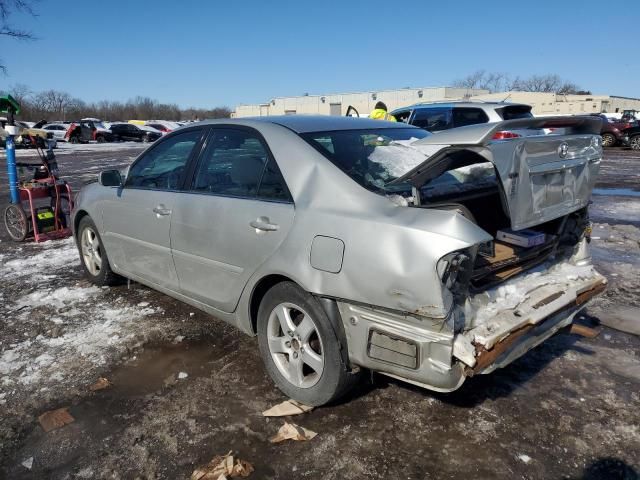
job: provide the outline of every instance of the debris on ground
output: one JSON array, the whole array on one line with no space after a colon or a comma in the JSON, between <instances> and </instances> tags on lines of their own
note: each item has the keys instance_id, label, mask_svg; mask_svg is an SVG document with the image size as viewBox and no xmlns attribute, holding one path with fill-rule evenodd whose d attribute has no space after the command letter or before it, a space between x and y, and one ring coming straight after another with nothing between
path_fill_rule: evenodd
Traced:
<instances>
[{"instance_id":1,"label":"debris on ground","mask_svg":"<svg viewBox=\"0 0 640 480\"><path fill-rule=\"evenodd\" d=\"M184 372L180 372L179 371L177 379L186 379L188 377L188 373Z\"/></svg>"},{"instance_id":2,"label":"debris on ground","mask_svg":"<svg viewBox=\"0 0 640 480\"><path fill-rule=\"evenodd\" d=\"M254 470L253 466L248 462L240 459L235 459L231 451L224 456L215 456L207 465L198 468L194 470L191 476L191 480L224 480L228 478L241 477L248 477Z\"/></svg>"},{"instance_id":3,"label":"debris on ground","mask_svg":"<svg viewBox=\"0 0 640 480\"><path fill-rule=\"evenodd\" d=\"M111 386L111 382L106 378L102 377L99 377L97 381L89 387L90 392L91 391L98 391L107 388Z\"/></svg>"},{"instance_id":4,"label":"debris on ground","mask_svg":"<svg viewBox=\"0 0 640 480\"><path fill-rule=\"evenodd\" d=\"M290 399L278 404L263 412L263 416L268 417L276 417L297 415L311 411L313 407L301 403L295 400Z\"/></svg>"},{"instance_id":5,"label":"debris on ground","mask_svg":"<svg viewBox=\"0 0 640 480\"><path fill-rule=\"evenodd\" d=\"M75 421L75 420L68 411L66 407L54 410L48 411L39 416L38 420L41 426L45 432L49 432L58 428L62 427Z\"/></svg>"},{"instance_id":6,"label":"debris on ground","mask_svg":"<svg viewBox=\"0 0 640 480\"><path fill-rule=\"evenodd\" d=\"M25 467L26 469L31 470L33 465L34 458L32 457L30 457L22 462L21 465Z\"/></svg>"},{"instance_id":7,"label":"debris on ground","mask_svg":"<svg viewBox=\"0 0 640 480\"><path fill-rule=\"evenodd\" d=\"M276 435L270 439L270 443L278 443L286 440L305 441L313 439L318 433L292 423L285 422L280 428Z\"/></svg>"},{"instance_id":8,"label":"debris on ground","mask_svg":"<svg viewBox=\"0 0 640 480\"><path fill-rule=\"evenodd\" d=\"M525 454L519 454L518 457L518 459L522 461L523 463L528 464L532 461L531 457Z\"/></svg>"}]
</instances>

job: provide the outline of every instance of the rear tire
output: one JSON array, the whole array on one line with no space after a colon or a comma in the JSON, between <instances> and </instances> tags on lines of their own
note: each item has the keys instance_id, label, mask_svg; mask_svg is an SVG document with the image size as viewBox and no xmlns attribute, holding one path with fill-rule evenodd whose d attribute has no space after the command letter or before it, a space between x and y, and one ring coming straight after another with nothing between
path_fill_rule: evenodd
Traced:
<instances>
[{"instance_id":1,"label":"rear tire","mask_svg":"<svg viewBox=\"0 0 640 480\"><path fill-rule=\"evenodd\" d=\"M640 150L640 135L638 135L631 137L631 139L629 141L630 148L637 151Z\"/></svg>"},{"instance_id":2,"label":"rear tire","mask_svg":"<svg viewBox=\"0 0 640 480\"><path fill-rule=\"evenodd\" d=\"M337 400L349 391L359 378L359 375L348 371L342 360L340 349L341 343L346 349L346 340L338 338L329 318L316 298L292 282L281 282L267 292L261 302L258 312L257 330L260 353L267 371L279 389L289 397L307 405L318 406Z\"/></svg>"},{"instance_id":3,"label":"rear tire","mask_svg":"<svg viewBox=\"0 0 640 480\"><path fill-rule=\"evenodd\" d=\"M97 136L96 139L97 143L105 143L105 141L106 141L104 136Z\"/></svg>"},{"instance_id":4,"label":"rear tire","mask_svg":"<svg viewBox=\"0 0 640 480\"><path fill-rule=\"evenodd\" d=\"M89 216L86 216L81 219L78 227L77 240L77 244L84 272L89 281L99 286L110 286L118 284L122 281L122 277L116 274L111 270L107 254L95 224Z\"/></svg>"},{"instance_id":5,"label":"rear tire","mask_svg":"<svg viewBox=\"0 0 640 480\"><path fill-rule=\"evenodd\" d=\"M602 139L602 146L605 147L611 147L615 146L616 142L616 138L613 134L609 133L606 133L601 135Z\"/></svg>"},{"instance_id":6,"label":"rear tire","mask_svg":"<svg viewBox=\"0 0 640 480\"><path fill-rule=\"evenodd\" d=\"M77 135L70 137L69 142L72 144L78 144L80 143L79 138Z\"/></svg>"}]
</instances>

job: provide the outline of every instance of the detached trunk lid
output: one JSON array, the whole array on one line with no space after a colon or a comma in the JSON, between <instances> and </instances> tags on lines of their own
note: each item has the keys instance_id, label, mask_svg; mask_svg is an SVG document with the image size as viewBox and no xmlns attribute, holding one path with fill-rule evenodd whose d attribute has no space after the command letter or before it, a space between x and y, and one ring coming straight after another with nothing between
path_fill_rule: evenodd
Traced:
<instances>
[{"instance_id":1,"label":"detached trunk lid","mask_svg":"<svg viewBox=\"0 0 640 480\"><path fill-rule=\"evenodd\" d=\"M491 124L474 125L440 132L415 142L411 145L429 156L424 162L391 183L409 183L418 189L446 171L480 162L479 158L493 163L503 188L505 206L509 213L512 229L520 230L564 216L587 205L597 176L602 155L599 133L601 126L601 119L592 117L552 117L546 118L512 120ZM565 134L538 135L500 140L492 139L496 132L547 128L561 129Z\"/></svg>"}]
</instances>

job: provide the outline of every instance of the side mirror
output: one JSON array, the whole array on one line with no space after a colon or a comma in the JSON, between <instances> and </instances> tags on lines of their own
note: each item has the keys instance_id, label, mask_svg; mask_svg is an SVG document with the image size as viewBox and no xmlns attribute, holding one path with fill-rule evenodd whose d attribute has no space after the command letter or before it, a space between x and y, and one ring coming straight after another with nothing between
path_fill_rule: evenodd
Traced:
<instances>
[{"instance_id":1,"label":"side mirror","mask_svg":"<svg viewBox=\"0 0 640 480\"><path fill-rule=\"evenodd\" d=\"M123 183L123 179L122 178L119 170L109 170L101 171L98 176L98 181L102 186L113 187L121 187Z\"/></svg>"}]
</instances>

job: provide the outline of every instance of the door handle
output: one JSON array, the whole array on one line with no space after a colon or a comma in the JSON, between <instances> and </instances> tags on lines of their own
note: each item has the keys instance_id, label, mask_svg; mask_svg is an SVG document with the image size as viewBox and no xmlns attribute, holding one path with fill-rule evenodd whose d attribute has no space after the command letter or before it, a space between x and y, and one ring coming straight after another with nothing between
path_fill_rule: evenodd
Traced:
<instances>
[{"instance_id":1,"label":"door handle","mask_svg":"<svg viewBox=\"0 0 640 480\"><path fill-rule=\"evenodd\" d=\"M249 223L250 226L256 229L256 234L258 231L269 232L276 231L279 229L279 225L271 223L270 222L268 217L259 217L259 218Z\"/></svg>"},{"instance_id":2,"label":"door handle","mask_svg":"<svg viewBox=\"0 0 640 480\"><path fill-rule=\"evenodd\" d=\"M171 214L171 210L166 208L163 204L161 204L153 208L153 212L157 214L157 216L166 216Z\"/></svg>"}]
</instances>

